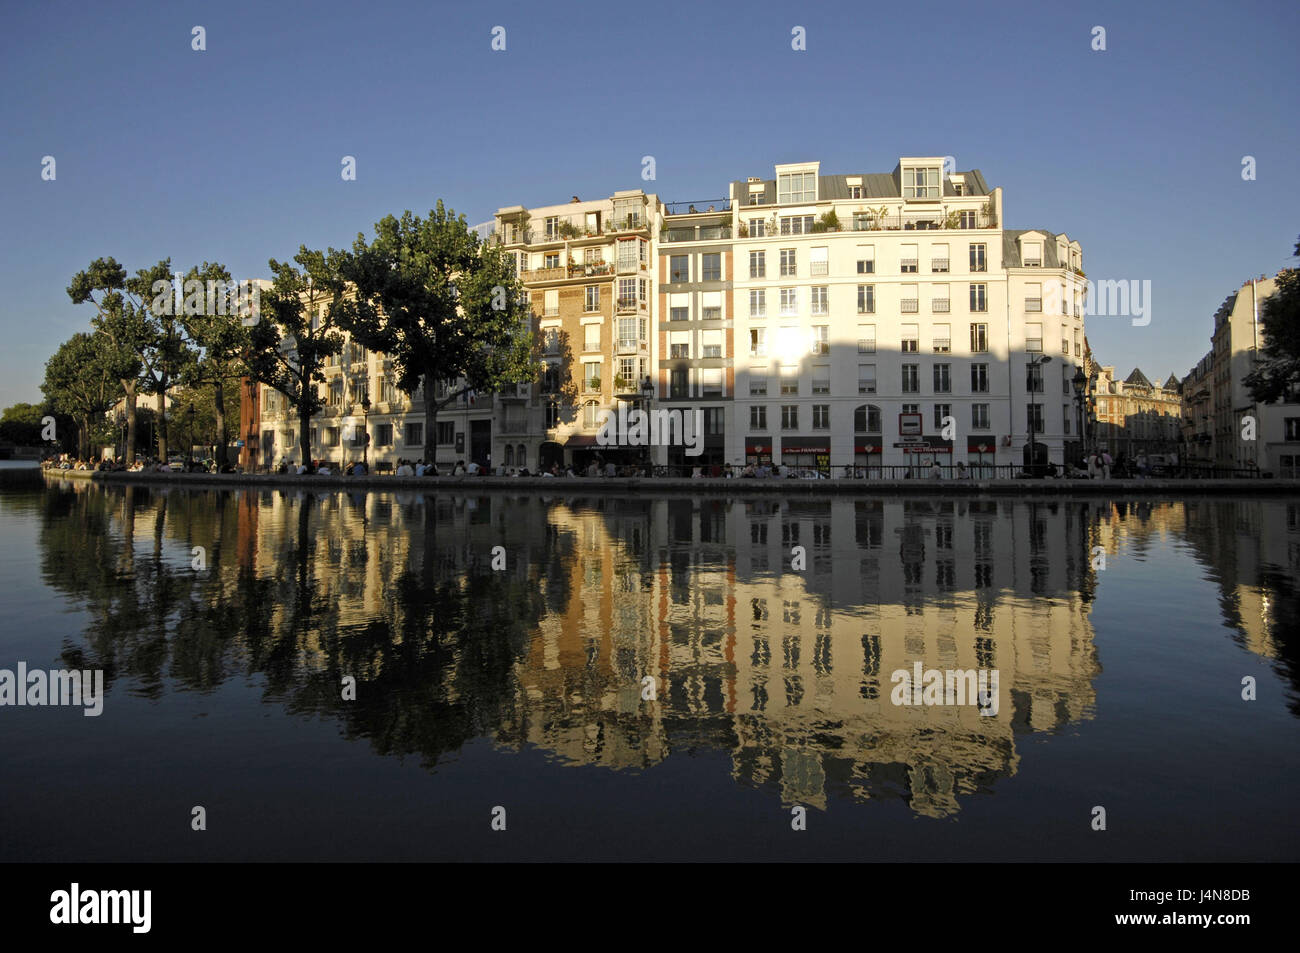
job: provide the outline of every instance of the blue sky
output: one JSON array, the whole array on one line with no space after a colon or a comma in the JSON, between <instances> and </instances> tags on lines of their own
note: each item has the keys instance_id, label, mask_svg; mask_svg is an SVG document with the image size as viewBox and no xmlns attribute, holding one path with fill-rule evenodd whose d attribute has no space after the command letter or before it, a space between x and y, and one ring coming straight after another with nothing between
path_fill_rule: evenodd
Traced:
<instances>
[{"instance_id":1,"label":"blue sky","mask_svg":"<svg viewBox=\"0 0 1300 953\"><path fill-rule=\"evenodd\" d=\"M132 270L168 256L177 267L219 259L239 278L266 276L268 258L289 259L300 245L344 247L386 213L428 209L439 197L477 223L501 206L546 204L643 186L669 201L721 197L732 178L770 176L775 163L819 159L825 173L890 171L900 155L949 155L1003 189L1007 227L1061 230L1082 243L1088 277L1152 280L1152 321L1144 328L1119 318L1093 317L1087 331L1097 357L1125 374L1136 363L1149 375L1183 374L1208 348L1212 312L1244 279L1286 267L1300 227L1300 135L1296 120L1300 6L1292 2L1220 4L1174 2L874 5L847 3L465 3L324 3L10 4L0 14L0 223L0 331L0 405L38 399L45 358L91 317L64 293L71 276L98 255L112 255ZM642 183L640 158L656 157L657 181ZM357 180L340 179L343 155L357 157ZM794 25L807 28L807 51L790 50ZM206 52L191 50L192 26L206 27ZM491 51L491 29L505 26L507 51ZM1107 28L1107 51L1090 49L1095 25ZM41 161L55 156L57 180L41 181ZM1257 181L1242 181L1241 161L1255 156Z\"/></svg>"}]
</instances>

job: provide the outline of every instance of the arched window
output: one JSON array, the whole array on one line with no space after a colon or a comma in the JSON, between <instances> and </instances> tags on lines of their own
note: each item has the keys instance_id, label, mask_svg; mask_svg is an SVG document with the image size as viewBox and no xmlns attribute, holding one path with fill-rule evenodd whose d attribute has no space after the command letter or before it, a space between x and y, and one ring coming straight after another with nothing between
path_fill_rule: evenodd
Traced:
<instances>
[{"instance_id":1,"label":"arched window","mask_svg":"<svg viewBox=\"0 0 1300 953\"><path fill-rule=\"evenodd\" d=\"M599 403L593 399L584 403L583 408L583 427L587 429L594 429L598 424Z\"/></svg>"},{"instance_id":2,"label":"arched window","mask_svg":"<svg viewBox=\"0 0 1300 953\"><path fill-rule=\"evenodd\" d=\"M513 446L506 443L504 451L504 463L507 467L513 465Z\"/></svg>"},{"instance_id":3,"label":"arched window","mask_svg":"<svg viewBox=\"0 0 1300 953\"><path fill-rule=\"evenodd\" d=\"M882 432L882 420L880 408L876 405L867 404L856 407L854 414L854 429L856 433L865 433L878 434Z\"/></svg>"},{"instance_id":4,"label":"arched window","mask_svg":"<svg viewBox=\"0 0 1300 953\"><path fill-rule=\"evenodd\" d=\"M525 467L527 460L527 455L525 445L519 444L516 450L516 464L521 467Z\"/></svg>"}]
</instances>

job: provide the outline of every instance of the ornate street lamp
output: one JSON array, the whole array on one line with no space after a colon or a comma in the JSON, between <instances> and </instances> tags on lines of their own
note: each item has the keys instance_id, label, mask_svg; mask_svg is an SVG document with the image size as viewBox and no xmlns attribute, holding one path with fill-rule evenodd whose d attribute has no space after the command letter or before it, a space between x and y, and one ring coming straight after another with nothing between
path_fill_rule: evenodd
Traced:
<instances>
[{"instance_id":1,"label":"ornate street lamp","mask_svg":"<svg viewBox=\"0 0 1300 953\"><path fill-rule=\"evenodd\" d=\"M368 415L371 405L367 392L362 395L360 403L363 410L363 466L368 474L368 448L370 441L370 435L368 429Z\"/></svg>"}]
</instances>

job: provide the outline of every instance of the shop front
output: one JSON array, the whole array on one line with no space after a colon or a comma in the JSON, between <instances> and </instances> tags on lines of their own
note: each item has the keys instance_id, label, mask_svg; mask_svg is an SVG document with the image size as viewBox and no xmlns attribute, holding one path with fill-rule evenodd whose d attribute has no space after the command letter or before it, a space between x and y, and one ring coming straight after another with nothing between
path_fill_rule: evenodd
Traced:
<instances>
[{"instance_id":1,"label":"shop front","mask_svg":"<svg viewBox=\"0 0 1300 953\"><path fill-rule=\"evenodd\" d=\"M854 460L851 475L856 478L880 478L883 459L883 448L879 438L872 439L859 436L855 439L854 454Z\"/></svg>"},{"instance_id":2,"label":"shop front","mask_svg":"<svg viewBox=\"0 0 1300 953\"><path fill-rule=\"evenodd\" d=\"M972 477L989 479L995 477L995 455L996 451L995 440L993 436L968 438L968 443L966 463Z\"/></svg>"},{"instance_id":3,"label":"shop front","mask_svg":"<svg viewBox=\"0 0 1300 953\"><path fill-rule=\"evenodd\" d=\"M772 466L772 441L770 437L747 437L745 445L745 461L747 465L757 466Z\"/></svg>"},{"instance_id":4,"label":"shop front","mask_svg":"<svg viewBox=\"0 0 1300 953\"><path fill-rule=\"evenodd\" d=\"M797 471L801 476L811 472L815 472L826 478L830 478L830 438L790 437L782 439L781 456L781 464Z\"/></svg>"}]
</instances>

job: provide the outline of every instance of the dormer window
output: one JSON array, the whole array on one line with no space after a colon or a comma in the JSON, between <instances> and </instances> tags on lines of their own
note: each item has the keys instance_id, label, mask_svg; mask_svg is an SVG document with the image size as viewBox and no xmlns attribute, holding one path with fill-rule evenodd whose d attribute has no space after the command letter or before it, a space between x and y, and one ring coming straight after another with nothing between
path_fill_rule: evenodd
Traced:
<instances>
[{"instance_id":1,"label":"dormer window","mask_svg":"<svg viewBox=\"0 0 1300 953\"><path fill-rule=\"evenodd\" d=\"M846 184L848 191L848 197L851 199L863 199L862 176L851 176L846 178Z\"/></svg>"},{"instance_id":2,"label":"dormer window","mask_svg":"<svg viewBox=\"0 0 1300 953\"><path fill-rule=\"evenodd\" d=\"M940 170L938 166L930 167L903 167L902 174L903 198L908 199L938 199L940 195Z\"/></svg>"},{"instance_id":3,"label":"dormer window","mask_svg":"<svg viewBox=\"0 0 1300 953\"><path fill-rule=\"evenodd\" d=\"M802 204L817 202L817 180L816 172L809 172L785 173L778 175L778 204Z\"/></svg>"},{"instance_id":4,"label":"dormer window","mask_svg":"<svg viewBox=\"0 0 1300 953\"><path fill-rule=\"evenodd\" d=\"M1042 243L1038 241L1024 242L1023 251L1023 265L1026 267L1042 267Z\"/></svg>"}]
</instances>

